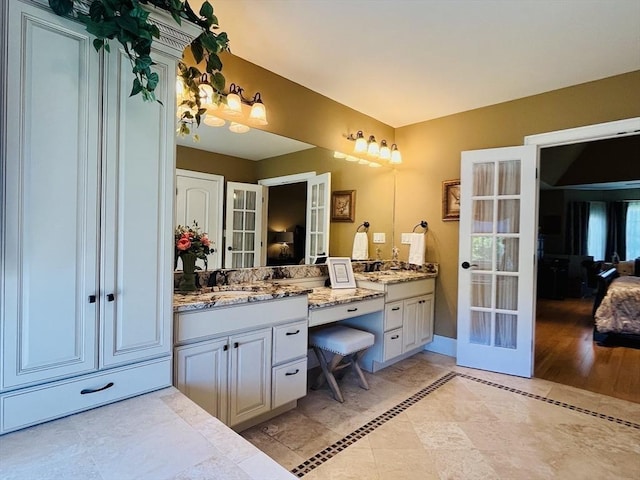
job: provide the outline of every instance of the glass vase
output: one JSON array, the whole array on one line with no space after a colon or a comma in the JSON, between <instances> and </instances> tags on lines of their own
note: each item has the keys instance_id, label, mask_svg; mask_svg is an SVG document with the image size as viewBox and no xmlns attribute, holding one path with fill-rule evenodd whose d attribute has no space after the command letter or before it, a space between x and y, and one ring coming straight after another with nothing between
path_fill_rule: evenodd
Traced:
<instances>
[{"instance_id":1,"label":"glass vase","mask_svg":"<svg viewBox=\"0 0 640 480\"><path fill-rule=\"evenodd\" d=\"M196 281L195 264L197 258L195 254L189 253L182 253L181 256L183 267L183 272L182 277L179 284L179 291L184 292L192 292L197 289L196 285Z\"/></svg>"}]
</instances>

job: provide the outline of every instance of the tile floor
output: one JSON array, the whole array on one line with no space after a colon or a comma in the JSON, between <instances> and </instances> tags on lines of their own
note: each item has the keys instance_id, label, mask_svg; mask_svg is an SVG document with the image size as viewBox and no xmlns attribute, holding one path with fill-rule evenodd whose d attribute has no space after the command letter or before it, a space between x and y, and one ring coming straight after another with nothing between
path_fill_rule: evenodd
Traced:
<instances>
[{"instance_id":1,"label":"tile floor","mask_svg":"<svg viewBox=\"0 0 640 480\"><path fill-rule=\"evenodd\" d=\"M443 479L588 479L595 478L640 479L640 391L637 404L538 379L526 379L457 367L454 358L423 352L374 374L366 374L371 390L361 390L350 373L341 383L345 404L334 401L328 389L313 391L299 402L298 408L243 432L243 436L297 476L307 479L337 480L356 479L376 480Z\"/></svg>"}]
</instances>

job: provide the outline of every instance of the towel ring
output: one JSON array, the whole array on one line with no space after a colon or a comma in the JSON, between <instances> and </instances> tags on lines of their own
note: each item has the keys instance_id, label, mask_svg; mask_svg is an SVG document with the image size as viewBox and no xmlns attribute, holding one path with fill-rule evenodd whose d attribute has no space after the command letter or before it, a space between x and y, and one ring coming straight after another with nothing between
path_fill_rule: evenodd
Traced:
<instances>
[{"instance_id":1,"label":"towel ring","mask_svg":"<svg viewBox=\"0 0 640 480\"><path fill-rule=\"evenodd\" d=\"M426 233L426 232L428 229L428 223L424 220L420 221L417 225L415 225L413 229L413 233L415 233L417 228L420 227L424 229L425 231L422 233Z\"/></svg>"},{"instance_id":2,"label":"towel ring","mask_svg":"<svg viewBox=\"0 0 640 480\"><path fill-rule=\"evenodd\" d=\"M361 227L365 228L362 230L363 232L367 232L370 225L370 223L366 221L362 223L362 224L357 227L356 231L359 232L361 231L360 229Z\"/></svg>"}]
</instances>

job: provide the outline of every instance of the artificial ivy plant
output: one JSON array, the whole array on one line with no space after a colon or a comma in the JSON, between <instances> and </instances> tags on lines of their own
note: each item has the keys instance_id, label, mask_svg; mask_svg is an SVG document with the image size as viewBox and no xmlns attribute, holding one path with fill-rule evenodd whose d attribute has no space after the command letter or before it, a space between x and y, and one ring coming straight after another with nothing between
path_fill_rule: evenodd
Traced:
<instances>
[{"instance_id":1,"label":"artificial ivy plant","mask_svg":"<svg viewBox=\"0 0 640 480\"><path fill-rule=\"evenodd\" d=\"M131 61L134 78L130 96L141 94L144 101L157 101L154 92L159 80L157 73L152 72L151 46L154 38L159 38L160 34L157 26L148 21L149 11L142 6L152 5L168 12L179 26L185 19L201 27L202 32L190 45L196 64L204 64L205 72L194 66L188 66L183 62L179 62L179 73L190 96L182 103L188 107L182 114L179 130L181 134L190 134L189 126L194 122L198 125L206 109L201 108L198 85L204 81L213 87L216 102L224 101L223 91L225 86L225 79L221 71L223 66L219 56L221 52L229 50L227 34L223 32L215 33L218 28L218 20L210 3L205 1L196 15L187 0L93 0L90 5L88 14L78 11L74 6L74 0L49 0L50 7L57 15L74 17L86 26L86 31L95 37L93 44L96 50L110 51L109 40L118 40Z\"/></svg>"}]
</instances>

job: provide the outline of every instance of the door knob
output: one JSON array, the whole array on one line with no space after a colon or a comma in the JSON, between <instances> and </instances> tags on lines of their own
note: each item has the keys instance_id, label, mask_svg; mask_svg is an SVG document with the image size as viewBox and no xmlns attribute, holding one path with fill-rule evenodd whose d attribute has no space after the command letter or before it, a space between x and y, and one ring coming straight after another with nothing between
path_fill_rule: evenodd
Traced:
<instances>
[{"instance_id":1,"label":"door knob","mask_svg":"<svg viewBox=\"0 0 640 480\"><path fill-rule=\"evenodd\" d=\"M233 247L232 246L228 246L227 249L229 251L233 251Z\"/></svg>"},{"instance_id":2,"label":"door knob","mask_svg":"<svg viewBox=\"0 0 640 480\"><path fill-rule=\"evenodd\" d=\"M461 266L464 269L469 269L471 267L476 267L479 265L475 264L470 264L470 263L466 261L462 263Z\"/></svg>"}]
</instances>

